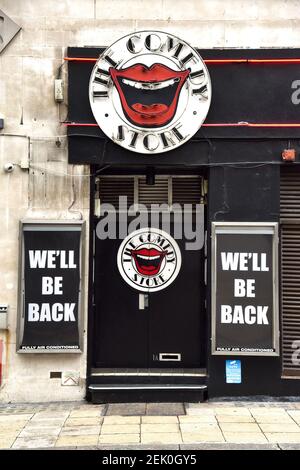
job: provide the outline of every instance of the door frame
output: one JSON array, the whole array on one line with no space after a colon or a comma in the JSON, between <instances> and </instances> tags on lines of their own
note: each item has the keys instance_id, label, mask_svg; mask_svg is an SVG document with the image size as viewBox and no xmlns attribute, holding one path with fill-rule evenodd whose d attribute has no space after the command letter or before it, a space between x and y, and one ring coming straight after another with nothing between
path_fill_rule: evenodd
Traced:
<instances>
[{"instance_id":1,"label":"door frame","mask_svg":"<svg viewBox=\"0 0 300 470\"><path fill-rule=\"evenodd\" d=\"M95 308L94 297L94 224L96 181L96 177L101 174L104 176L141 176L146 175L146 169L134 168L125 169L110 168L106 166L101 168L97 165L90 165L90 188L89 239L89 243L88 254L89 258L88 277L88 286L87 319L86 327L87 331L87 357L86 380L86 399L91 400L91 393L88 388L90 384L90 378L93 367L93 349ZM209 350L210 338L209 329L210 322L208 316L208 295L209 291L208 284L208 267L209 255L207 235L208 233L207 207L208 201L208 191L206 187L205 197L206 201L204 209L205 255L205 277L204 281L205 289L205 346L204 344L205 356L204 361L206 365L206 370L208 369L209 361ZM201 169L192 167L188 169L184 168L173 169L170 167L161 169L158 167L154 169L157 176L178 176L176 177L201 176L207 183L209 174L207 167L203 166Z\"/></svg>"}]
</instances>

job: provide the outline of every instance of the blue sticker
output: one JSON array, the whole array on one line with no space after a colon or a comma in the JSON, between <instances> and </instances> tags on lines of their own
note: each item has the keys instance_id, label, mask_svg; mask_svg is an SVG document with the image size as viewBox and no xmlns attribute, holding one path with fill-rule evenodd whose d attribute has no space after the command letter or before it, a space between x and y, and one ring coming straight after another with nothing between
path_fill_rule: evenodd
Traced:
<instances>
[{"instance_id":1,"label":"blue sticker","mask_svg":"<svg viewBox=\"0 0 300 470\"><path fill-rule=\"evenodd\" d=\"M241 361L239 360L226 360L226 383L234 383L239 384L242 382L241 377Z\"/></svg>"}]
</instances>

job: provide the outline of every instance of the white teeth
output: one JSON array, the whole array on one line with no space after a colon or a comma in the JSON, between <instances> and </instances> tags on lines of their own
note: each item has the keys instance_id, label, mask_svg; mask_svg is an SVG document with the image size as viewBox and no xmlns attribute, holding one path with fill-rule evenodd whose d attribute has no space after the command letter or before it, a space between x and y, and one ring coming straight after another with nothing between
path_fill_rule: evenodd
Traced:
<instances>
[{"instance_id":1,"label":"white teeth","mask_svg":"<svg viewBox=\"0 0 300 470\"><path fill-rule=\"evenodd\" d=\"M179 81L179 79L177 78L164 81L160 82L140 82L129 80L124 78L122 81L125 84L134 87L138 89L153 90L161 89L174 85L174 83Z\"/></svg>"},{"instance_id":2,"label":"white teeth","mask_svg":"<svg viewBox=\"0 0 300 470\"><path fill-rule=\"evenodd\" d=\"M138 255L139 258L149 260L155 260L160 258L160 256L159 255L155 256L148 256Z\"/></svg>"}]
</instances>

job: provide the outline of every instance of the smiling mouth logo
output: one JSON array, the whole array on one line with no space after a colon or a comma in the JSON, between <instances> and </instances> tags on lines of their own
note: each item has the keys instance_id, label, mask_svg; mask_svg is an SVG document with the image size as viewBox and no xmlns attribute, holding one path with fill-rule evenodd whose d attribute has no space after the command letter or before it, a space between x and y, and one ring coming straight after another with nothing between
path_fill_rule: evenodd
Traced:
<instances>
[{"instance_id":1,"label":"smiling mouth logo","mask_svg":"<svg viewBox=\"0 0 300 470\"><path fill-rule=\"evenodd\" d=\"M191 70L180 71L175 71L164 65L156 63L150 67L140 64L136 64L127 68L122 70L118 70L112 67L109 69L113 82L117 89L125 115L131 123L144 127L160 127L166 125L174 118L181 90Z\"/></svg>"},{"instance_id":2,"label":"smiling mouth logo","mask_svg":"<svg viewBox=\"0 0 300 470\"><path fill-rule=\"evenodd\" d=\"M149 249L145 248L142 248L137 250L131 250L131 254L134 260L137 269L139 273L145 276L153 276L158 274L161 268L162 262L167 254L167 251L160 251L154 248Z\"/></svg>"}]
</instances>

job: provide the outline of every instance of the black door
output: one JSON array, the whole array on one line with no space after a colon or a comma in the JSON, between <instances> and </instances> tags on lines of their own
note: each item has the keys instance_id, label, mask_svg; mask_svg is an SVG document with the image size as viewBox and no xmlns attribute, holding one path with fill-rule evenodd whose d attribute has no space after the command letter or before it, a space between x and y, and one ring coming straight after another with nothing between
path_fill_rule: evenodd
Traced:
<instances>
[{"instance_id":1,"label":"black door","mask_svg":"<svg viewBox=\"0 0 300 470\"><path fill-rule=\"evenodd\" d=\"M149 305L148 309L149 321L149 367L205 367L205 295L204 272L205 261L204 254L204 247L200 250L195 251L186 249L186 238L176 240L181 253L181 267L177 277L168 287L157 292L149 293ZM171 222L171 236L176 230L176 223Z\"/></svg>"},{"instance_id":2,"label":"black door","mask_svg":"<svg viewBox=\"0 0 300 470\"><path fill-rule=\"evenodd\" d=\"M94 349L95 367L147 367L148 361L148 343L149 317L139 310L139 299L138 292L126 284L122 278L117 266L117 257L120 244L123 240L115 239L100 240L95 233L94 276L94 302L95 306L94 333Z\"/></svg>"},{"instance_id":3,"label":"black door","mask_svg":"<svg viewBox=\"0 0 300 470\"><path fill-rule=\"evenodd\" d=\"M146 286L143 291L137 289L134 284L126 282L126 276L122 276L117 262L118 254L122 239L108 239L102 240L97 237L95 227L94 260L94 302L95 308L93 356L93 367L118 368L153 368L169 367L176 368L205 367L206 332L205 319L204 247L196 251L187 249L185 238L178 238L170 244L164 238L158 247L164 252L172 264L172 243L177 244L181 256L181 265L177 275L167 286L154 291ZM157 226L151 229L152 214L141 225L143 233L149 231L154 234L156 228L163 228L165 232L171 236L170 240L174 240L174 235L179 233L180 223L184 234L183 220L175 221L173 215L170 216L170 224L167 231L165 225L162 227L162 214L157 216ZM144 264L150 264L145 254L149 253L154 258L160 258L151 244L152 251L136 250L136 241L132 242L131 256L138 252ZM125 244L129 259L124 258L130 265L134 265L134 258L129 262L130 254ZM117 235L120 222L120 214L117 214ZM150 282L155 277L150 274ZM132 221L129 217L128 224Z\"/></svg>"}]
</instances>

